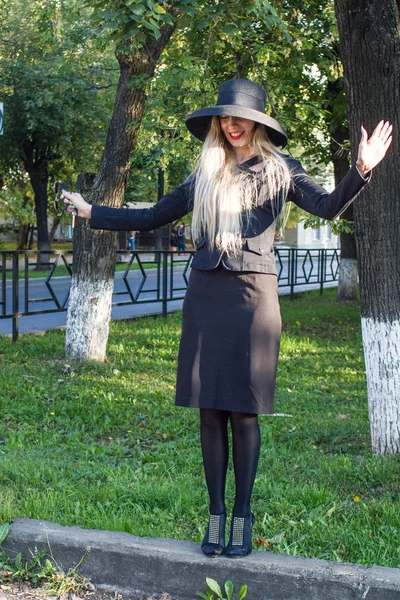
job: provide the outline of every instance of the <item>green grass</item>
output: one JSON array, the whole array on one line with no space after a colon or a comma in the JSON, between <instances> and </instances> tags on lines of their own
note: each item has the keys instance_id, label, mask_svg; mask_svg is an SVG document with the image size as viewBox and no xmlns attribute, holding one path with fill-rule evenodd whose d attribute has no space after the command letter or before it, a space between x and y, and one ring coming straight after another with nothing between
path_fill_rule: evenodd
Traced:
<instances>
[{"instance_id":1,"label":"green grass","mask_svg":"<svg viewBox=\"0 0 400 600\"><path fill-rule=\"evenodd\" d=\"M43 271L36 271L33 267L28 271L29 279L46 278L50 273L51 267L47 270ZM70 275L65 265L61 264L55 268L54 272L51 277L60 277ZM115 266L115 272L125 271L128 263L117 263ZM156 268L156 265L153 263L141 263L144 269L152 268ZM140 268L137 262L135 262L131 265L130 270L139 270ZM18 274L19 279L24 279L25 275L25 270L20 270ZM12 272L8 272L5 279L12 279Z\"/></svg>"},{"instance_id":2,"label":"green grass","mask_svg":"<svg viewBox=\"0 0 400 600\"><path fill-rule=\"evenodd\" d=\"M64 356L64 332L51 332L42 337L26 334L15 345L7 338L0 338L0 432L5 438L0 448L0 523L19 517L45 519L67 525L125 531L138 535L157 536L200 541L205 531L208 501L203 476L196 410L174 407L174 387L180 328L180 315L112 323L107 360L104 364L72 363ZM373 565L400 567L400 456L374 457L370 445L366 389L360 332L358 306L337 304L334 291L327 291L322 298L312 292L281 301L284 324L275 411L292 417L261 417L262 449L253 498L255 547L268 551ZM234 492L232 470L230 466L226 495L230 506Z\"/></svg>"},{"instance_id":3,"label":"green grass","mask_svg":"<svg viewBox=\"0 0 400 600\"><path fill-rule=\"evenodd\" d=\"M28 272L29 279L46 278L50 273L51 267L46 270L36 271L33 266ZM54 269L52 277L60 277L69 275L67 268L64 264L61 264ZM129 263L125 262L123 263L117 263L115 266L115 272L125 271ZM141 264L144 269L158 268L154 262L142 262ZM136 260L134 261L130 267L130 271L140 270L140 267ZM174 261L174 267L181 266L186 266L187 262L178 261ZM18 279L25 279L25 270L19 270L18 275ZM9 270L6 275L7 280L12 280L12 272Z\"/></svg>"},{"instance_id":4,"label":"green grass","mask_svg":"<svg viewBox=\"0 0 400 600\"><path fill-rule=\"evenodd\" d=\"M66 241L62 242L54 242L50 245L52 250L60 250L66 252L72 250L72 241ZM16 251L17 244L16 241L10 240L0 240L0 251ZM32 250L37 250L37 242L33 242Z\"/></svg>"}]
</instances>

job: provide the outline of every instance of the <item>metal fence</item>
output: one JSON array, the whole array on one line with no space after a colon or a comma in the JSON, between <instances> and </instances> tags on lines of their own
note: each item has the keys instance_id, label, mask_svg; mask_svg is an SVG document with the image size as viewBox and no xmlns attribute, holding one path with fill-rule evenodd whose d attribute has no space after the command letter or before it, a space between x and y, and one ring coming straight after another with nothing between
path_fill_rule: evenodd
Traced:
<instances>
[{"instance_id":1,"label":"metal fence","mask_svg":"<svg viewBox=\"0 0 400 600\"><path fill-rule=\"evenodd\" d=\"M0 319L12 319L12 339L17 340L19 332L19 321L21 317L67 311L72 271L73 252L50 251L42 254L32 251L1 251ZM114 287L113 306L121 306L133 304L161 303L163 316L167 315L169 303L184 298L194 252L187 252L182 255L175 251L118 251ZM322 293L325 284L337 281L340 257L340 252L336 249L275 248L279 288L286 288L292 298L295 291L301 286L318 286Z\"/></svg>"}]
</instances>

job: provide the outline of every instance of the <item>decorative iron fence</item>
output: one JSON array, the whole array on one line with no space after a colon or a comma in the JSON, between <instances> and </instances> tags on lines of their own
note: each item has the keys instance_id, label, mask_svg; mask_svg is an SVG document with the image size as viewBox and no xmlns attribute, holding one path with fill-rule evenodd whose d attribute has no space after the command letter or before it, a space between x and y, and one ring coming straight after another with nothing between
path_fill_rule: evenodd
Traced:
<instances>
[{"instance_id":1,"label":"decorative iron fence","mask_svg":"<svg viewBox=\"0 0 400 600\"><path fill-rule=\"evenodd\" d=\"M67 311L73 264L73 252L50 251L42 254L32 251L2 251L0 267L1 276L0 301L0 319L12 319L12 339L17 340L19 332L19 321L21 317ZM121 306L133 304L161 303L163 316L167 315L169 302L184 299L192 259L195 252L187 252L181 255L174 251L118 251L117 256L114 289L113 306ZM300 286L318 285L321 293L325 284L337 281L340 257L340 251L336 249L275 248L279 287L288 289L291 297Z\"/></svg>"}]
</instances>

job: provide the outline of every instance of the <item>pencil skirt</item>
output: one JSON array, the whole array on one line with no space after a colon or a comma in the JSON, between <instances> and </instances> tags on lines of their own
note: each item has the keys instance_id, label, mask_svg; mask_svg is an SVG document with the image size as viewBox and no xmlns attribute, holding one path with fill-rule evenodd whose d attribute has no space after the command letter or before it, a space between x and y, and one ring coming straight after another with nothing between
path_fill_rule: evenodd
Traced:
<instances>
[{"instance_id":1,"label":"pencil skirt","mask_svg":"<svg viewBox=\"0 0 400 600\"><path fill-rule=\"evenodd\" d=\"M182 334L179 351L176 393L176 405L181 406L224 410L260 414L273 414L275 383L281 331L281 321L276 274L271 274L229 271L220 266L213 270L204 271L192 269L183 306L182 319Z\"/></svg>"}]
</instances>

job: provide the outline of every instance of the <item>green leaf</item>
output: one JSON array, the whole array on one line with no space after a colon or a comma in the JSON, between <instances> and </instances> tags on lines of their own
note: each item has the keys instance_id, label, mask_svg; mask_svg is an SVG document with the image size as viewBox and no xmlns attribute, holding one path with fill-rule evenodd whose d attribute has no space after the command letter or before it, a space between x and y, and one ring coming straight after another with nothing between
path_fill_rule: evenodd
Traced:
<instances>
[{"instance_id":1,"label":"green leaf","mask_svg":"<svg viewBox=\"0 0 400 600\"><path fill-rule=\"evenodd\" d=\"M166 12L165 8L162 6L158 4L156 4L154 8L154 12L160 14L165 14Z\"/></svg>"},{"instance_id":2,"label":"green leaf","mask_svg":"<svg viewBox=\"0 0 400 600\"><path fill-rule=\"evenodd\" d=\"M162 19L164 23L168 24L170 25L174 23L174 19L173 19L172 15L166 12Z\"/></svg>"},{"instance_id":3,"label":"green leaf","mask_svg":"<svg viewBox=\"0 0 400 600\"><path fill-rule=\"evenodd\" d=\"M234 586L231 580L227 580L225 583L225 591L227 596L227 600L232 600L234 590Z\"/></svg>"},{"instance_id":4,"label":"green leaf","mask_svg":"<svg viewBox=\"0 0 400 600\"><path fill-rule=\"evenodd\" d=\"M178 19L178 24L179 28L184 29L182 28L188 27L192 25L192 17L188 14L182 14Z\"/></svg>"},{"instance_id":5,"label":"green leaf","mask_svg":"<svg viewBox=\"0 0 400 600\"><path fill-rule=\"evenodd\" d=\"M20 572L23 570L22 555L21 553L18 553L15 559L15 563L17 567Z\"/></svg>"},{"instance_id":6,"label":"green leaf","mask_svg":"<svg viewBox=\"0 0 400 600\"><path fill-rule=\"evenodd\" d=\"M245 583L240 589L239 591L238 600L243 600L245 597L246 599L247 591L247 586Z\"/></svg>"},{"instance_id":7,"label":"green leaf","mask_svg":"<svg viewBox=\"0 0 400 600\"><path fill-rule=\"evenodd\" d=\"M6 523L0 526L0 546L2 543L6 538L9 532L10 523Z\"/></svg>"},{"instance_id":8,"label":"green leaf","mask_svg":"<svg viewBox=\"0 0 400 600\"><path fill-rule=\"evenodd\" d=\"M223 32L229 35L235 35L237 31L237 29L236 25L232 24L228 24L228 25L223 26L222 31L223 29Z\"/></svg>"},{"instance_id":9,"label":"green leaf","mask_svg":"<svg viewBox=\"0 0 400 600\"><path fill-rule=\"evenodd\" d=\"M142 23L142 25L152 32L155 38L155 39L159 39L160 35L160 30L158 26L153 23L155 22L148 22L143 20Z\"/></svg>"},{"instance_id":10,"label":"green leaf","mask_svg":"<svg viewBox=\"0 0 400 600\"><path fill-rule=\"evenodd\" d=\"M138 33L136 35L136 41L140 43L144 43L146 40L146 36L142 31L138 31Z\"/></svg>"},{"instance_id":11,"label":"green leaf","mask_svg":"<svg viewBox=\"0 0 400 600\"><path fill-rule=\"evenodd\" d=\"M218 598L222 599L223 598L221 589L219 585L215 580L210 578L206 578L206 581L209 588L216 594L217 594Z\"/></svg>"},{"instance_id":12,"label":"green leaf","mask_svg":"<svg viewBox=\"0 0 400 600\"><path fill-rule=\"evenodd\" d=\"M125 38L127 39L135 37L139 31L140 30L136 27L137 28L132 28L125 34Z\"/></svg>"},{"instance_id":13,"label":"green leaf","mask_svg":"<svg viewBox=\"0 0 400 600\"><path fill-rule=\"evenodd\" d=\"M114 11L110 10L103 10L101 14L101 19L105 21L111 21L117 19L119 15L119 12Z\"/></svg>"},{"instance_id":14,"label":"green leaf","mask_svg":"<svg viewBox=\"0 0 400 600\"><path fill-rule=\"evenodd\" d=\"M145 11L145 7L142 5L130 5L129 8L129 10L133 13L137 15L141 15Z\"/></svg>"},{"instance_id":15,"label":"green leaf","mask_svg":"<svg viewBox=\"0 0 400 600\"><path fill-rule=\"evenodd\" d=\"M116 22L108 22L110 23L105 23L101 26L104 31L108 30L112 31L116 31L118 28L118 23Z\"/></svg>"},{"instance_id":16,"label":"green leaf","mask_svg":"<svg viewBox=\"0 0 400 600\"><path fill-rule=\"evenodd\" d=\"M141 22L140 21L140 17L136 16L126 15L128 14L119 16L118 23L119 25L124 24L130 23L132 20Z\"/></svg>"}]
</instances>

